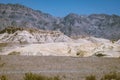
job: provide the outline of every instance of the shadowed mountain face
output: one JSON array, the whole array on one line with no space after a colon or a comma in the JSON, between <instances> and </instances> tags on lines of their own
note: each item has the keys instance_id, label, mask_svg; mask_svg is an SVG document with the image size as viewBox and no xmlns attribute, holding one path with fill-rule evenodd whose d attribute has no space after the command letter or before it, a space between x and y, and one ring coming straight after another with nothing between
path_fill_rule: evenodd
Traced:
<instances>
[{"instance_id":1,"label":"shadowed mountain face","mask_svg":"<svg viewBox=\"0 0 120 80\"><path fill-rule=\"evenodd\" d=\"M115 15L99 14L94 14L87 16L82 16L72 13L62 18L53 17L52 15L45 13L44 13L40 11L34 10L30 8L28 8L22 5L16 4L0 4L0 29L2 29L9 26L16 26L21 27L19 26L26 27L35 27L46 30L59 30L65 34L69 36L75 37L86 36L92 36L104 38L113 40L117 40L120 39L120 16Z\"/></svg>"},{"instance_id":2,"label":"shadowed mountain face","mask_svg":"<svg viewBox=\"0 0 120 80\"><path fill-rule=\"evenodd\" d=\"M0 28L6 27L9 26L16 26L20 27L18 26L29 27L37 27L43 29L52 29L52 26L53 24L56 20L57 19L48 14L44 13L43 13L40 11L33 10L22 5L16 4L10 4L4 5L6 4L0 4Z\"/></svg>"}]
</instances>

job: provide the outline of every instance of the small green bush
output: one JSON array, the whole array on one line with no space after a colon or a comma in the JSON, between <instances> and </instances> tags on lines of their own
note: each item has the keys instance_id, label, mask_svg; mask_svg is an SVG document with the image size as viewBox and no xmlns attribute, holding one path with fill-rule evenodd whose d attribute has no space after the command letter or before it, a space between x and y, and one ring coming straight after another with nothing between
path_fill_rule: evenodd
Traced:
<instances>
[{"instance_id":1,"label":"small green bush","mask_svg":"<svg viewBox=\"0 0 120 80\"><path fill-rule=\"evenodd\" d=\"M59 76L51 77L44 76L36 74L30 73L26 73L24 79L25 80L60 80Z\"/></svg>"},{"instance_id":2,"label":"small green bush","mask_svg":"<svg viewBox=\"0 0 120 80\"><path fill-rule=\"evenodd\" d=\"M91 76L87 76L85 80L96 80L96 77L93 75L89 75Z\"/></svg>"}]
</instances>

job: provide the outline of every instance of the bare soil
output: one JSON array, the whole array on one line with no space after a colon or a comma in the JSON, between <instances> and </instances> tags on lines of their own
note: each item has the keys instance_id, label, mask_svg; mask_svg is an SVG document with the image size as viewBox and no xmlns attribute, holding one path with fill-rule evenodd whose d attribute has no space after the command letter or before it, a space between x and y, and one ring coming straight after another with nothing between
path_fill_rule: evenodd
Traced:
<instances>
[{"instance_id":1,"label":"bare soil","mask_svg":"<svg viewBox=\"0 0 120 80\"><path fill-rule=\"evenodd\" d=\"M5 56L0 56L0 75L6 75L8 79L9 80L23 80L24 74L30 72L38 74L40 74L48 76L56 76L56 75L60 76L61 80L85 80L85 77L89 75L94 75L96 76L98 80L105 74L111 72L118 72L116 73L120 74L120 58L107 58L89 57L85 58L75 57L69 57L57 56L59 57L53 56L20 56L12 55L9 55Z\"/></svg>"}]
</instances>

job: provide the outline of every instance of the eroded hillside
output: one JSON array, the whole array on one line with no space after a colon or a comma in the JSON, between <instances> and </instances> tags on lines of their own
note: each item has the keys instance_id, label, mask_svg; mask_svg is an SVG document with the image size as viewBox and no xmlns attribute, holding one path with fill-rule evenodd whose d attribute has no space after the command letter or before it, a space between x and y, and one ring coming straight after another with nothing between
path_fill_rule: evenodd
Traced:
<instances>
[{"instance_id":1,"label":"eroded hillside","mask_svg":"<svg viewBox=\"0 0 120 80\"><path fill-rule=\"evenodd\" d=\"M4 45L6 46L1 46L1 55L27 55L44 56L70 56L87 57L91 56L106 57L119 57L120 55L119 51L120 51L119 39L116 43L107 39L91 37L84 37L77 39L73 39L65 35L59 31L54 31L42 30L35 28L37 29L31 28L27 28L13 27L9 27L0 31L0 45Z\"/></svg>"}]
</instances>

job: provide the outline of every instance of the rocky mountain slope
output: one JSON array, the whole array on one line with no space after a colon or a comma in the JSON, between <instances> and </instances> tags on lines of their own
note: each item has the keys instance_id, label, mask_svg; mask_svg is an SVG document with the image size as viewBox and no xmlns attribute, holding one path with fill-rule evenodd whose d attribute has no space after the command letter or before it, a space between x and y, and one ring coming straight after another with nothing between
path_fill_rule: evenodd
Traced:
<instances>
[{"instance_id":1,"label":"rocky mountain slope","mask_svg":"<svg viewBox=\"0 0 120 80\"><path fill-rule=\"evenodd\" d=\"M62 18L53 17L52 15L45 13L42 12L37 10L34 10L25 6L17 4L0 4L0 29L2 29L9 26L16 26L21 27L19 26L30 27L34 27L46 30L59 30L65 34L71 37L75 37L74 38L78 37L78 38L82 36L92 36L96 37L109 39L114 40L118 40L120 37L120 16L116 15L98 14L94 14L85 16L79 15L72 13Z\"/></svg>"}]
</instances>

